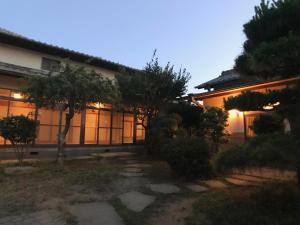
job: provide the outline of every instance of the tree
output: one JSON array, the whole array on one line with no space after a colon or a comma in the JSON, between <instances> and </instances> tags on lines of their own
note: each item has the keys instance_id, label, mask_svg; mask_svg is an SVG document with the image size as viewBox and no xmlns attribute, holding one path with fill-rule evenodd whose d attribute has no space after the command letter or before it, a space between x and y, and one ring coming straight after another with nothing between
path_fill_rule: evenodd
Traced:
<instances>
[{"instance_id":1,"label":"tree","mask_svg":"<svg viewBox=\"0 0 300 225\"><path fill-rule=\"evenodd\" d=\"M36 136L36 129L37 125L36 121L24 116L11 116L0 119L0 134L4 139L9 140L14 148L16 157L20 165L22 166L24 157L25 157L26 151L27 146L33 142L35 140Z\"/></svg>"},{"instance_id":2,"label":"tree","mask_svg":"<svg viewBox=\"0 0 300 225\"><path fill-rule=\"evenodd\" d=\"M244 32L247 39L244 44L244 51L236 60L235 69L242 74L246 75L259 76L266 78L275 77L279 76L284 77L300 74L300 22L300 0L273 0L273 2L262 0L261 4L255 7L255 14L251 20L244 25Z\"/></svg>"},{"instance_id":3,"label":"tree","mask_svg":"<svg viewBox=\"0 0 300 225\"><path fill-rule=\"evenodd\" d=\"M94 71L88 70L81 66L73 66L66 64L58 74L51 73L47 76L38 76L29 78L27 87L23 91L25 98L28 102L35 103L38 108L43 107L54 109L58 109L60 112L60 127L58 135L58 160L62 163L64 152L65 138L69 130L72 118L73 118L75 113L78 113L85 109L87 105L101 102L110 103L115 103L119 96L118 91L112 80L105 78L100 74L98 74ZM66 112L65 125L62 131L61 127L62 113Z\"/></svg>"},{"instance_id":4,"label":"tree","mask_svg":"<svg viewBox=\"0 0 300 225\"><path fill-rule=\"evenodd\" d=\"M190 78L189 72L188 74L185 69L179 70L179 72L175 72L173 67L169 63L164 67L160 67L158 60L154 55L152 59L142 71L137 71L134 73L124 73L117 75L118 84L122 97L123 104L130 106L139 114L140 118L143 122L143 125L146 130L146 137L148 128L150 125L153 118L171 102L175 101L186 93L187 89L187 83Z\"/></svg>"},{"instance_id":5,"label":"tree","mask_svg":"<svg viewBox=\"0 0 300 225\"><path fill-rule=\"evenodd\" d=\"M296 84L293 88L286 88L281 90L271 91L265 93L248 91L236 96L230 97L224 101L224 105L226 110L237 109L241 111L262 111L273 112L279 115L283 118L287 118L291 124L292 133L295 135L299 135L300 123L300 84ZM269 109L265 108L269 105Z\"/></svg>"},{"instance_id":6,"label":"tree","mask_svg":"<svg viewBox=\"0 0 300 225\"><path fill-rule=\"evenodd\" d=\"M226 130L228 116L227 112L222 110L222 109L215 107L211 107L206 110L203 116L204 117L200 124L199 135L199 136L203 136L207 138L211 144L211 147L212 153L217 153L219 150L221 144L227 143L228 139L228 134Z\"/></svg>"}]
</instances>

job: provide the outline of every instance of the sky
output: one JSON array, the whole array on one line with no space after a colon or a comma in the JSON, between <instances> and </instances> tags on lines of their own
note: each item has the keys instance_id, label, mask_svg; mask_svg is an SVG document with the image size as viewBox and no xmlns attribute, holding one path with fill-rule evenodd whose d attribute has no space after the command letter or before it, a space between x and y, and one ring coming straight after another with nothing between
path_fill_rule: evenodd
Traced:
<instances>
[{"instance_id":1,"label":"sky","mask_svg":"<svg viewBox=\"0 0 300 225\"><path fill-rule=\"evenodd\" d=\"M4 28L34 39L100 57L132 67L141 69L150 61L155 48L161 65L165 65L169 62L174 65L175 69L186 68L192 77L188 86L188 93L200 92L194 86L219 76L221 72L232 68L234 64L234 59L241 53L244 40L243 26L254 14L254 6L259 4L261 0L25 0L1 0L0 27Z\"/></svg>"}]
</instances>

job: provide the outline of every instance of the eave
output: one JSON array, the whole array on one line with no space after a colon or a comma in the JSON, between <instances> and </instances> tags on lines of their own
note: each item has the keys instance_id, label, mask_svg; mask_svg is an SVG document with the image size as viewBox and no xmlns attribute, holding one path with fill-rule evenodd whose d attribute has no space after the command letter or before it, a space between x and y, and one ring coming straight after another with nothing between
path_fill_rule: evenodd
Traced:
<instances>
[{"instance_id":1,"label":"eave","mask_svg":"<svg viewBox=\"0 0 300 225\"><path fill-rule=\"evenodd\" d=\"M201 100L209 98L222 96L225 95L235 94L240 92L253 90L257 89L266 88L276 85L284 84L288 84L293 83L297 81L300 81L300 76L295 76L295 77L273 81L266 82L243 86L227 89L223 90L219 90L208 92L201 93L197 94L192 94L189 96L193 98L193 100Z\"/></svg>"}]
</instances>

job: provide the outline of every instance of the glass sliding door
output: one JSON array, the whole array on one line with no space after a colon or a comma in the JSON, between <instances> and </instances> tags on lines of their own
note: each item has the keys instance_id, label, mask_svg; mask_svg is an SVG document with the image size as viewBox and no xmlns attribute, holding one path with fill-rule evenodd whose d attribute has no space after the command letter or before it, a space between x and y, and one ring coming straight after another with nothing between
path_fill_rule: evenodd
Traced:
<instances>
[{"instance_id":1,"label":"glass sliding door","mask_svg":"<svg viewBox=\"0 0 300 225\"><path fill-rule=\"evenodd\" d=\"M98 139L98 144L105 145L109 145L110 143L111 124L111 111L104 110L100 110L99 119Z\"/></svg>"},{"instance_id":2,"label":"glass sliding door","mask_svg":"<svg viewBox=\"0 0 300 225\"><path fill-rule=\"evenodd\" d=\"M57 144L57 137L59 129L59 112L60 111L42 108L38 110L38 119L40 124L38 128L38 135L36 143L41 144ZM64 128L65 120L65 113L63 113L62 124L62 129Z\"/></svg>"},{"instance_id":3,"label":"glass sliding door","mask_svg":"<svg viewBox=\"0 0 300 225\"><path fill-rule=\"evenodd\" d=\"M97 144L98 128L98 118L99 110L89 109L86 110L85 130L85 137L84 144Z\"/></svg>"},{"instance_id":4,"label":"glass sliding door","mask_svg":"<svg viewBox=\"0 0 300 225\"><path fill-rule=\"evenodd\" d=\"M129 144L133 143L133 139L134 125L134 116L133 114L125 113L124 116L124 122L123 139L123 143L128 144Z\"/></svg>"},{"instance_id":5,"label":"glass sliding door","mask_svg":"<svg viewBox=\"0 0 300 225\"><path fill-rule=\"evenodd\" d=\"M112 130L112 144L122 144L123 130L123 113L115 112L113 113Z\"/></svg>"}]
</instances>

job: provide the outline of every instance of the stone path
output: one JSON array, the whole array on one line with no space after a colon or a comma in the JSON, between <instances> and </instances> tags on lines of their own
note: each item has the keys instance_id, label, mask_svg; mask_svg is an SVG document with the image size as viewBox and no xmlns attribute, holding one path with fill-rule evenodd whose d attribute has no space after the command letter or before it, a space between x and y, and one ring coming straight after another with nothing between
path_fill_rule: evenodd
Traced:
<instances>
[{"instance_id":1,"label":"stone path","mask_svg":"<svg viewBox=\"0 0 300 225\"><path fill-rule=\"evenodd\" d=\"M45 211L41 211L29 214L24 214L22 215L5 217L0 219L0 225L66 225L65 219L61 214L61 213L56 210L43 210Z\"/></svg>"},{"instance_id":2,"label":"stone path","mask_svg":"<svg viewBox=\"0 0 300 225\"><path fill-rule=\"evenodd\" d=\"M111 225L124 225L124 223L122 219L111 205L105 202L93 202L95 203L91 203L77 204L73 205L70 210L73 215L76 215L77 220L79 225Z\"/></svg>"},{"instance_id":3,"label":"stone path","mask_svg":"<svg viewBox=\"0 0 300 225\"><path fill-rule=\"evenodd\" d=\"M127 207L128 209L138 213L141 212L155 202L156 198L155 194L148 194L142 193L146 188L153 192L161 194L178 194L181 190L179 187L171 183L151 183L146 173L146 168L151 167L151 165L133 157L133 154L120 154L124 163L125 161L124 169L120 174L123 178L118 178L113 184L114 190L113 194L105 199L100 196L92 196L93 193L87 192L88 188L82 185L76 185L72 187L73 191L81 195L81 199L84 197L86 201L79 201L89 203L77 203L70 206L70 213L75 217L79 225L124 225L125 223L112 206L108 202L111 198L118 197L123 205ZM43 209L45 210L29 214L0 218L0 225L66 225L66 218L59 211L55 210L60 203L64 201L63 199L54 199L55 201L44 203ZM200 193L208 191L212 189L221 188L226 188L233 185L238 186L252 186L263 185L268 179L244 174L234 174L222 179L200 180L185 185L186 188L193 192ZM168 208L166 214L163 214L159 220L153 220L154 224L163 223L164 219L174 225L179 225L183 224L183 216L190 210L184 210L188 207L192 208L192 203L195 199L182 199L182 202L178 202L178 205L174 204L167 205ZM92 156L100 156L106 158L118 157L116 153L105 153ZM176 217L178 212L178 218Z\"/></svg>"},{"instance_id":4,"label":"stone path","mask_svg":"<svg viewBox=\"0 0 300 225\"><path fill-rule=\"evenodd\" d=\"M178 188L176 185L170 184L149 184L148 186L151 190L151 191L159 193L168 194L172 194L180 192L179 186Z\"/></svg>"},{"instance_id":5,"label":"stone path","mask_svg":"<svg viewBox=\"0 0 300 225\"><path fill-rule=\"evenodd\" d=\"M205 192L209 190L208 188L198 184L190 183L192 184L187 184L186 187L190 190L194 192L201 193L201 192Z\"/></svg>"},{"instance_id":6,"label":"stone path","mask_svg":"<svg viewBox=\"0 0 300 225\"><path fill-rule=\"evenodd\" d=\"M203 181L202 182L208 186L210 188L226 188L227 186L223 181L214 179L213 180L209 180Z\"/></svg>"},{"instance_id":7,"label":"stone path","mask_svg":"<svg viewBox=\"0 0 300 225\"><path fill-rule=\"evenodd\" d=\"M155 201L156 197L154 196L144 194L136 191L131 191L133 192L130 192L120 195L119 198L124 205L129 209L136 212L140 212Z\"/></svg>"}]
</instances>

